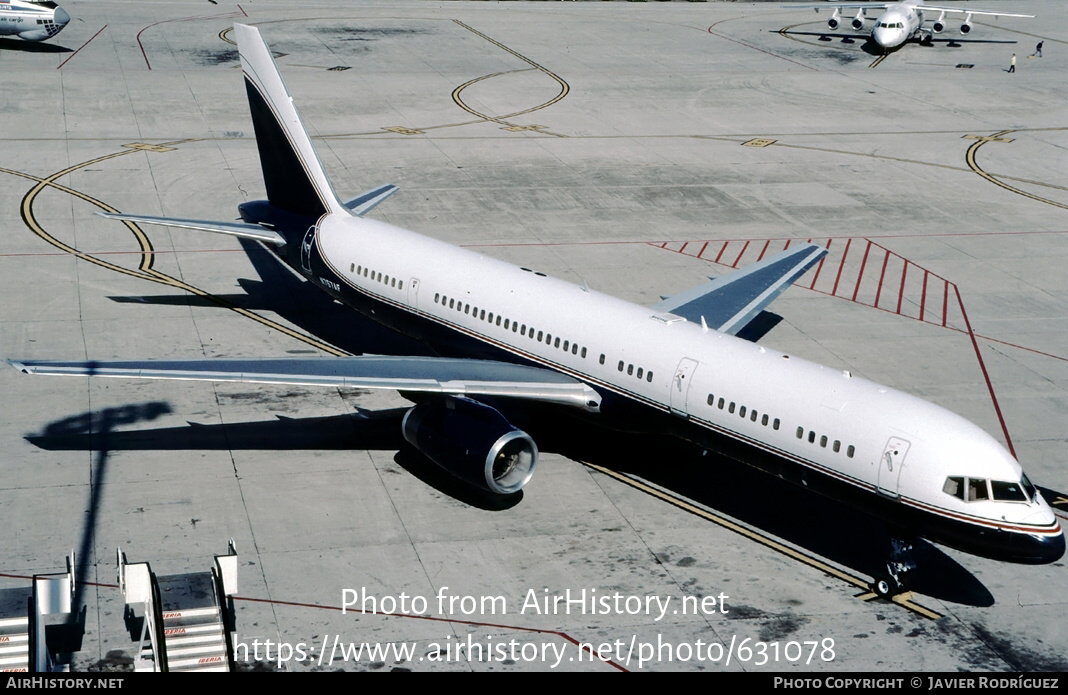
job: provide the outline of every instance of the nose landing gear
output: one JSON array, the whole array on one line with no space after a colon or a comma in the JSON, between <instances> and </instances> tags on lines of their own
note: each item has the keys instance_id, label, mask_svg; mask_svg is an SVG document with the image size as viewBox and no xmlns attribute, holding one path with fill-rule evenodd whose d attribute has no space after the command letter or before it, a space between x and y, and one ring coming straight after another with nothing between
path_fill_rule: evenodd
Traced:
<instances>
[{"instance_id":1,"label":"nose landing gear","mask_svg":"<svg viewBox=\"0 0 1068 695\"><path fill-rule=\"evenodd\" d=\"M889 600L908 589L909 575L917 567L913 555L913 541L890 537L890 558L886 565L886 571L884 575L876 577L870 587L872 591L882 598Z\"/></svg>"}]
</instances>

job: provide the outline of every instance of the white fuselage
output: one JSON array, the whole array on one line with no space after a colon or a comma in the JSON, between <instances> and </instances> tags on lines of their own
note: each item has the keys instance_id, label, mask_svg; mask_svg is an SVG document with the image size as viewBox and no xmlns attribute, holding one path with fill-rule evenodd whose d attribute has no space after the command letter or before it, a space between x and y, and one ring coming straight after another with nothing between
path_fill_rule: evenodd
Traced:
<instances>
[{"instance_id":1,"label":"white fuselage","mask_svg":"<svg viewBox=\"0 0 1068 695\"><path fill-rule=\"evenodd\" d=\"M500 349L516 358L564 372L602 391L629 398L702 428L752 445L872 495L967 528L1019 537L1063 539L1057 519L1038 493L1016 501L969 500L946 491L949 477L985 481L1020 484L1022 473L1019 463L989 434L958 415L916 397L668 315L373 220L331 214L320 221L317 233L318 252L337 278L357 292Z\"/></svg>"},{"instance_id":2,"label":"white fuselage","mask_svg":"<svg viewBox=\"0 0 1068 695\"><path fill-rule=\"evenodd\" d=\"M885 51L893 49L905 43L909 38L913 37L923 24L924 18L921 6L913 2L905 2L889 6L885 12L878 17L871 34L873 40Z\"/></svg>"},{"instance_id":3,"label":"white fuselage","mask_svg":"<svg viewBox=\"0 0 1068 695\"><path fill-rule=\"evenodd\" d=\"M53 2L45 0L5 0L0 3L0 35L16 35L28 41L42 41L58 34L70 21L69 14Z\"/></svg>"}]
</instances>

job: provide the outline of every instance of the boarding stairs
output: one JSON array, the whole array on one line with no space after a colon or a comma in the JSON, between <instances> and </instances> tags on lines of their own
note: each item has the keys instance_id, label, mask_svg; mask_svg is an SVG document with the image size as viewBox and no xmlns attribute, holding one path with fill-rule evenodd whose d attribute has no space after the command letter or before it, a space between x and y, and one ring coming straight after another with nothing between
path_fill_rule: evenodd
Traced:
<instances>
[{"instance_id":1,"label":"boarding stairs","mask_svg":"<svg viewBox=\"0 0 1068 695\"><path fill-rule=\"evenodd\" d=\"M226 554L215 557L215 564L210 572L157 576L146 563L128 563L123 553L118 550L119 582L128 606L135 614L139 608L143 619L135 671L229 671L233 669L233 651L227 598L236 592L237 555L232 538Z\"/></svg>"},{"instance_id":2,"label":"boarding stairs","mask_svg":"<svg viewBox=\"0 0 1068 695\"><path fill-rule=\"evenodd\" d=\"M28 672L30 663L29 618L24 614L20 616L7 617L0 619L0 672Z\"/></svg>"},{"instance_id":3,"label":"boarding stairs","mask_svg":"<svg viewBox=\"0 0 1068 695\"><path fill-rule=\"evenodd\" d=\"M74 551L67 558L67 572L33 575L31 588L17 601L15 610L6 615L0 615L0 672L30 672L43 673L69 671L69 664L56 664L48 643L48 627L67 622L71 612L74 590Z\"/></svg>"}]
</instances>

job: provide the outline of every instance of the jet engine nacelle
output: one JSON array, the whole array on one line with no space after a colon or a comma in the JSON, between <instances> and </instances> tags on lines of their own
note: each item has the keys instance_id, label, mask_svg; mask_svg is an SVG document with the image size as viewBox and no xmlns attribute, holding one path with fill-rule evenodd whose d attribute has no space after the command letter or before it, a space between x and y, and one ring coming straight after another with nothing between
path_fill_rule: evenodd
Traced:
<instances>
[{"instance_id":1,"label":"jet engine nacelle","mask_svg":"<svg viewBox=\"0 0 1068 695\"><path fill-rule=\"evenodd\" d=\"M865 17L857 17L852 20L851 25L853 29L859 31L864 28L865 21Z\"/></svg>"},{"instance_id":2,"label":"jet engine nacelle","mask_svg":"<svg viewBox=\"0 0 1068 695\"><path fill-rule=\"evenodd\" d=\"M965 19L960 28L960 34L964 35L968 34L971 30L972 15L968 14Z\"/></svg>"},{"instance_id":3,"label":"jet engine nacelle","mask_svg":"<svg viewBox=\"0 0 1068 695\"><path fill-rule=\"evenodd\" d=\"M834 30L838 28L840 24L840 17L838 9L836 8L833 13L831 17L828 19L827 24L830 29Z\"/></svg>"},{"instance_id":4,"label":"jet engine nacelle","mask_svg":"<svg viewBox=\"0 0 1068 695\"><path fill-rule=\"evenodd\" d=\"M537 461L537 448L531 437L511 424L494 408L466 398L448 397L443 399L424 402L410 409L402 420L403 437L419 451L451 474L470 484L499 495L508 495L519 491L532 477Z\"/></svg>"},{"instance_id":5,"label":"jet engine nacelle","mask_svg":"<svg viewBox=\"0 0 1068 695\"><path fill-rule=\"evenodd\" d=\"M938 18L934 22L932 25L932 29L933 33L940 33L946 28L945 19L946 12L942 11Z\"/></svg>"}]
</instances>

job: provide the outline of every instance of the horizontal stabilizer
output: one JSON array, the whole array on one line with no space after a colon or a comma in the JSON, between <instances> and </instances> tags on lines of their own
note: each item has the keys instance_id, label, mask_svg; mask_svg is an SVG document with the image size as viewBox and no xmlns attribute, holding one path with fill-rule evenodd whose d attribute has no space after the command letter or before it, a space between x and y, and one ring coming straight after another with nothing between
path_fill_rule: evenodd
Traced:
<instances>
[{"instance_id":1,"label":"horizontal stabilizer","mask_svg":"<svg viewBox=\"0 0 1068 695\"><path fill-rule=\"evenodd\" d=\"M588 386L568 376L546 369L486 360L425 357L357 356L324 358L273 358L65 362L8 361L12 366L26 373L35 374L277 384L350 388L383 389L464 396L486 396L509 397L556 403L593 411L599 408L600 396Z\"/></svg>"},{"instance_id":2,"label":"horizontal stabilizer","mask_svg":"<svg viewBox=\"0 0 1068 695\"><path fill-rule=\"evenodd\" d=\"M139 224L149 224L211 232L249 239L280 246L286 243L285 239L278 233L258 225L238 222L221 222L159 217L114 213L96 212L100 216L110 219L133 222Z\"/></svg>"},{"instance_id":3,"label":"horizontal stabilizer","mask_svg":"<svg viewBox=\"0 0 1068 695\"><path fill-rule=\"evenodd\" d=\"M344 207L351 211L356 216L362 216L395 193L400 189L394 184L387 184L371 190L370 190L351 200L343 203Z\"/></svg>"},{"instance_id":4,"label":"horizontal stabilizer","mask_svg":"<svg viewBox=\"0 0 1068 695\"><path fill-rule=\"evenodd\" d=\"M735 336L791 284L828 252L816 244L805 244L782 252L739 270L714 279L710 282L665 300L653 306L654 310L670 313Z\"/></svg>"}]
</instances>

